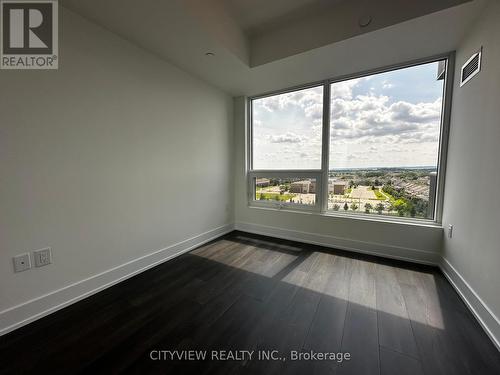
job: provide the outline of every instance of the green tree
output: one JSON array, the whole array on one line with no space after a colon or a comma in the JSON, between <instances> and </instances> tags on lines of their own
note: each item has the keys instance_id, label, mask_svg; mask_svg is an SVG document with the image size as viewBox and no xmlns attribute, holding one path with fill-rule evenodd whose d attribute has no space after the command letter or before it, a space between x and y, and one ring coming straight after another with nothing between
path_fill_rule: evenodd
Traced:
<instances>
[{"instance_id":1,"label":"green tree","mask_svg":"<svg viewBox=\"0 0 500 375\"><path fill-rule=\"evenodd\" d=\"M410 204L409 211L411 217L415 217L417 212L417 211L414 205L412 204Z\"/></svg>"},{"instance_id":2,"label":"green tree","mask_svg":"<svg viewBox=\"0 0 500 375\"><path fill-rule=\"evenodd\" d=\"M344 207L343 207L346 212L349 208L348 204L346 203L348 202L345 202Z\"/></svg>"},{"instance_id":3,"label":"green tree","mask_svg":"<svg viewBox=\"0 0 500 375\"><path fill-rule=\"evenodd\" d=\"M378 203L376 206L376 212L377 210L378 214L382 214L382 212L384 209L384 205L382 203Z\"/></svg>"},{"instance_id":4,"label":"green tree","mask_svg":"<svg viewBox=\"0 0 500 375\"><path fill-rule=\"evenodd\" d=\"M336 204L334 204L333 207L332 207L334 211L339 211L340 207L340 205Z\"/></svg>"},{"instance_id":5,"label":"green tree","mask_svg":"<svg viewBox=\"0 0 500 375\"><path fill-rule=\"evenodd\" d=\"M365 211L366 213L370 213L370 212L373 208L373 207L370 203L366 203L364 207L365 207Z\"/></svg>"},{"instance_id":6,"label":"green tree","mask_svg":"<svg viewBox=\"0 0 500 375\"><path fill-rule=\"evenodd\" d=\"M387 210L389 214L393 211L394 211L394 207L391 203L388 208L387 209Z\"/></svg>"},{"instance_id":7,"label":"green tree","mask_svg":"<svg viewBox=\"0 0 500 375\"><path fill-rule=\"evenodd\" d=\"M397 211L399 216L404 216L405 212L407 209L407 204L405 200L401 199L397 199L394 203L393 205L395 210Z\"/></svg>"},{"instance_id":8,"label":"green tree","mask_svg":"<svg viewBox=\"0 0 500 375\"><path fill-rule=\"evenodd\" d=\"M353 202L350 207L353 211L356 211L358 209L358 205L357 207L356 203Z\"/></svg>"}]
</instances>

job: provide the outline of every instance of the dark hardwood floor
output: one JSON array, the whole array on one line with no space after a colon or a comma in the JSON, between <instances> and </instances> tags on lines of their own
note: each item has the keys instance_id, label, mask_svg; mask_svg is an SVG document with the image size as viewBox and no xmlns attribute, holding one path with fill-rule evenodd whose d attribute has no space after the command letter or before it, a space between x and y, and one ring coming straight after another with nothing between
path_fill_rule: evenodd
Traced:
<instances>
[{"instance_id":1,"label":"dark hardwood floor","mask_svg":"<svg viewBox=\"0 0 500 375\"><path fill-rule=\"evenodd\" d=\"M314 246L234 232L224 237L145 272L0 338L0 373L71 374L75 373L206 374L377 374L500 374L500 354L439 270L435 268L332 250ZM349 353L350 360L291 360L294 352L308 355L312 353ZM167 351L193 350L208 351L205 361L171 360ZM246 356L240 360L209 360L213 350L221 356L222 351L246 350L254 353L251 360ZM257 360L257 354L277 350L280 360Z\"/></svg>"}]
</instances>

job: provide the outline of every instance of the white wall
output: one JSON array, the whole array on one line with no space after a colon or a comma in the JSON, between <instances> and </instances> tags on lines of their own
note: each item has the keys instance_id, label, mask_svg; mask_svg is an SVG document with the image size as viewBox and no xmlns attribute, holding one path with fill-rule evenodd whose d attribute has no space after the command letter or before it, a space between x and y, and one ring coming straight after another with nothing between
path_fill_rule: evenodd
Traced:
<instances>
[{"instance_id":1,"label":"white wall","mask_svg":"<svg viewBox=\"0 0 500 375\"><path fill-rule=\"evenodd\" d=\"M227 95L73 13L63 8L61 12L59 71L0 71L0 312L184 240L232 223L232 99ZM53 265L14 274L11 256L48 246L53 248Z\"/></svg>"},{"instance_id":2,"label":"white wall","mask_svg":"<svg viewBox=\"0 0 500 375\"><path fill-rule=\"evenodd\" d=\"M305 213L298 213L249 207L246 192L245 161L246 132L245 128L246 98L240 97L235 99L235 220L236 229L251 231L258 233L315 243L351 250L367 252L386 256L437 264L441 247L442 231L441 227L421 226L336 217Z\"/></svg>"},{"instance_id":3,"label":"white wall","mask_svg":"<svg viewBox=\"0 0 500 375\"><path fill-rule=\"evenodd\" d=\"M468 293L464 280L473 292L467 297L477 304L478 314L496 337L500 341L500 327L498 319L500 315L500 200L498 196L500 189L500 18L500 2L492 0L474 28L469 32L457 51L455 85L453 98L443 219L444 225L453 224L454 228L452 239L445 237L443 255L447 262L446 266L452 274L459 273L463 279L457 276L457 284L463 284L464 293ZM478 50L482 45L483 49L482 71L461 89L459 86L459 69L472 54ZM482 308L479 299L489 308L490 312Z\"/></svg>"}]
</instances>

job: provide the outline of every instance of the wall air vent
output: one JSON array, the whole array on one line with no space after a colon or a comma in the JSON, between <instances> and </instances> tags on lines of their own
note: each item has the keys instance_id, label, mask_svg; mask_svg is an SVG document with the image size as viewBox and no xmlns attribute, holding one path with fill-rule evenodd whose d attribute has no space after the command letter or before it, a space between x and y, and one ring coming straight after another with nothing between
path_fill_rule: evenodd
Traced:
<instances>
[{"instance_id":1,"label":"wall air vent","mask_svg":"<svg viewBox=\"0 0 500 375\"><path fill-rule=\"evenodd\" d=\"M472 55L462 67L461 70L460 83L460 87L461 87L475 76L481 69L481 65L482 47L479 51Z\"/></svg>"}]
</instances>

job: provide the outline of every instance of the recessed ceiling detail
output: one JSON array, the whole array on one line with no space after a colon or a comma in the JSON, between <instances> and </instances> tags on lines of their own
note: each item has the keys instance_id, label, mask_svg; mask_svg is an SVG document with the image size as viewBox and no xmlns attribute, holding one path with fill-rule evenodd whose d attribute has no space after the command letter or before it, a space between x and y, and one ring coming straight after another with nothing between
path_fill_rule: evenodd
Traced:
<instances>
[{"instance_id":1,"label":"recessed ceiling detail","mask_svg":"<svg viewBox=\"0 0 500 375\"><path fill-rule=\"evenodd\" d=\"M410 58L418 51L422 54L439 53L455 48L464 30L478 15L484 7L485 0L275 0L171 0L167 1L149 0L59 0L63 7L73 11L187 71L233 94L252 94L348 73L345 69L367 69L377 67L384 63L380 56L396 55L387 51L374 56L372 49L384 50L389 47L396 51L399 59ZM208 51L217 57L217 64L208 64L205 55Z\"/></svg>"}]
</instances>

